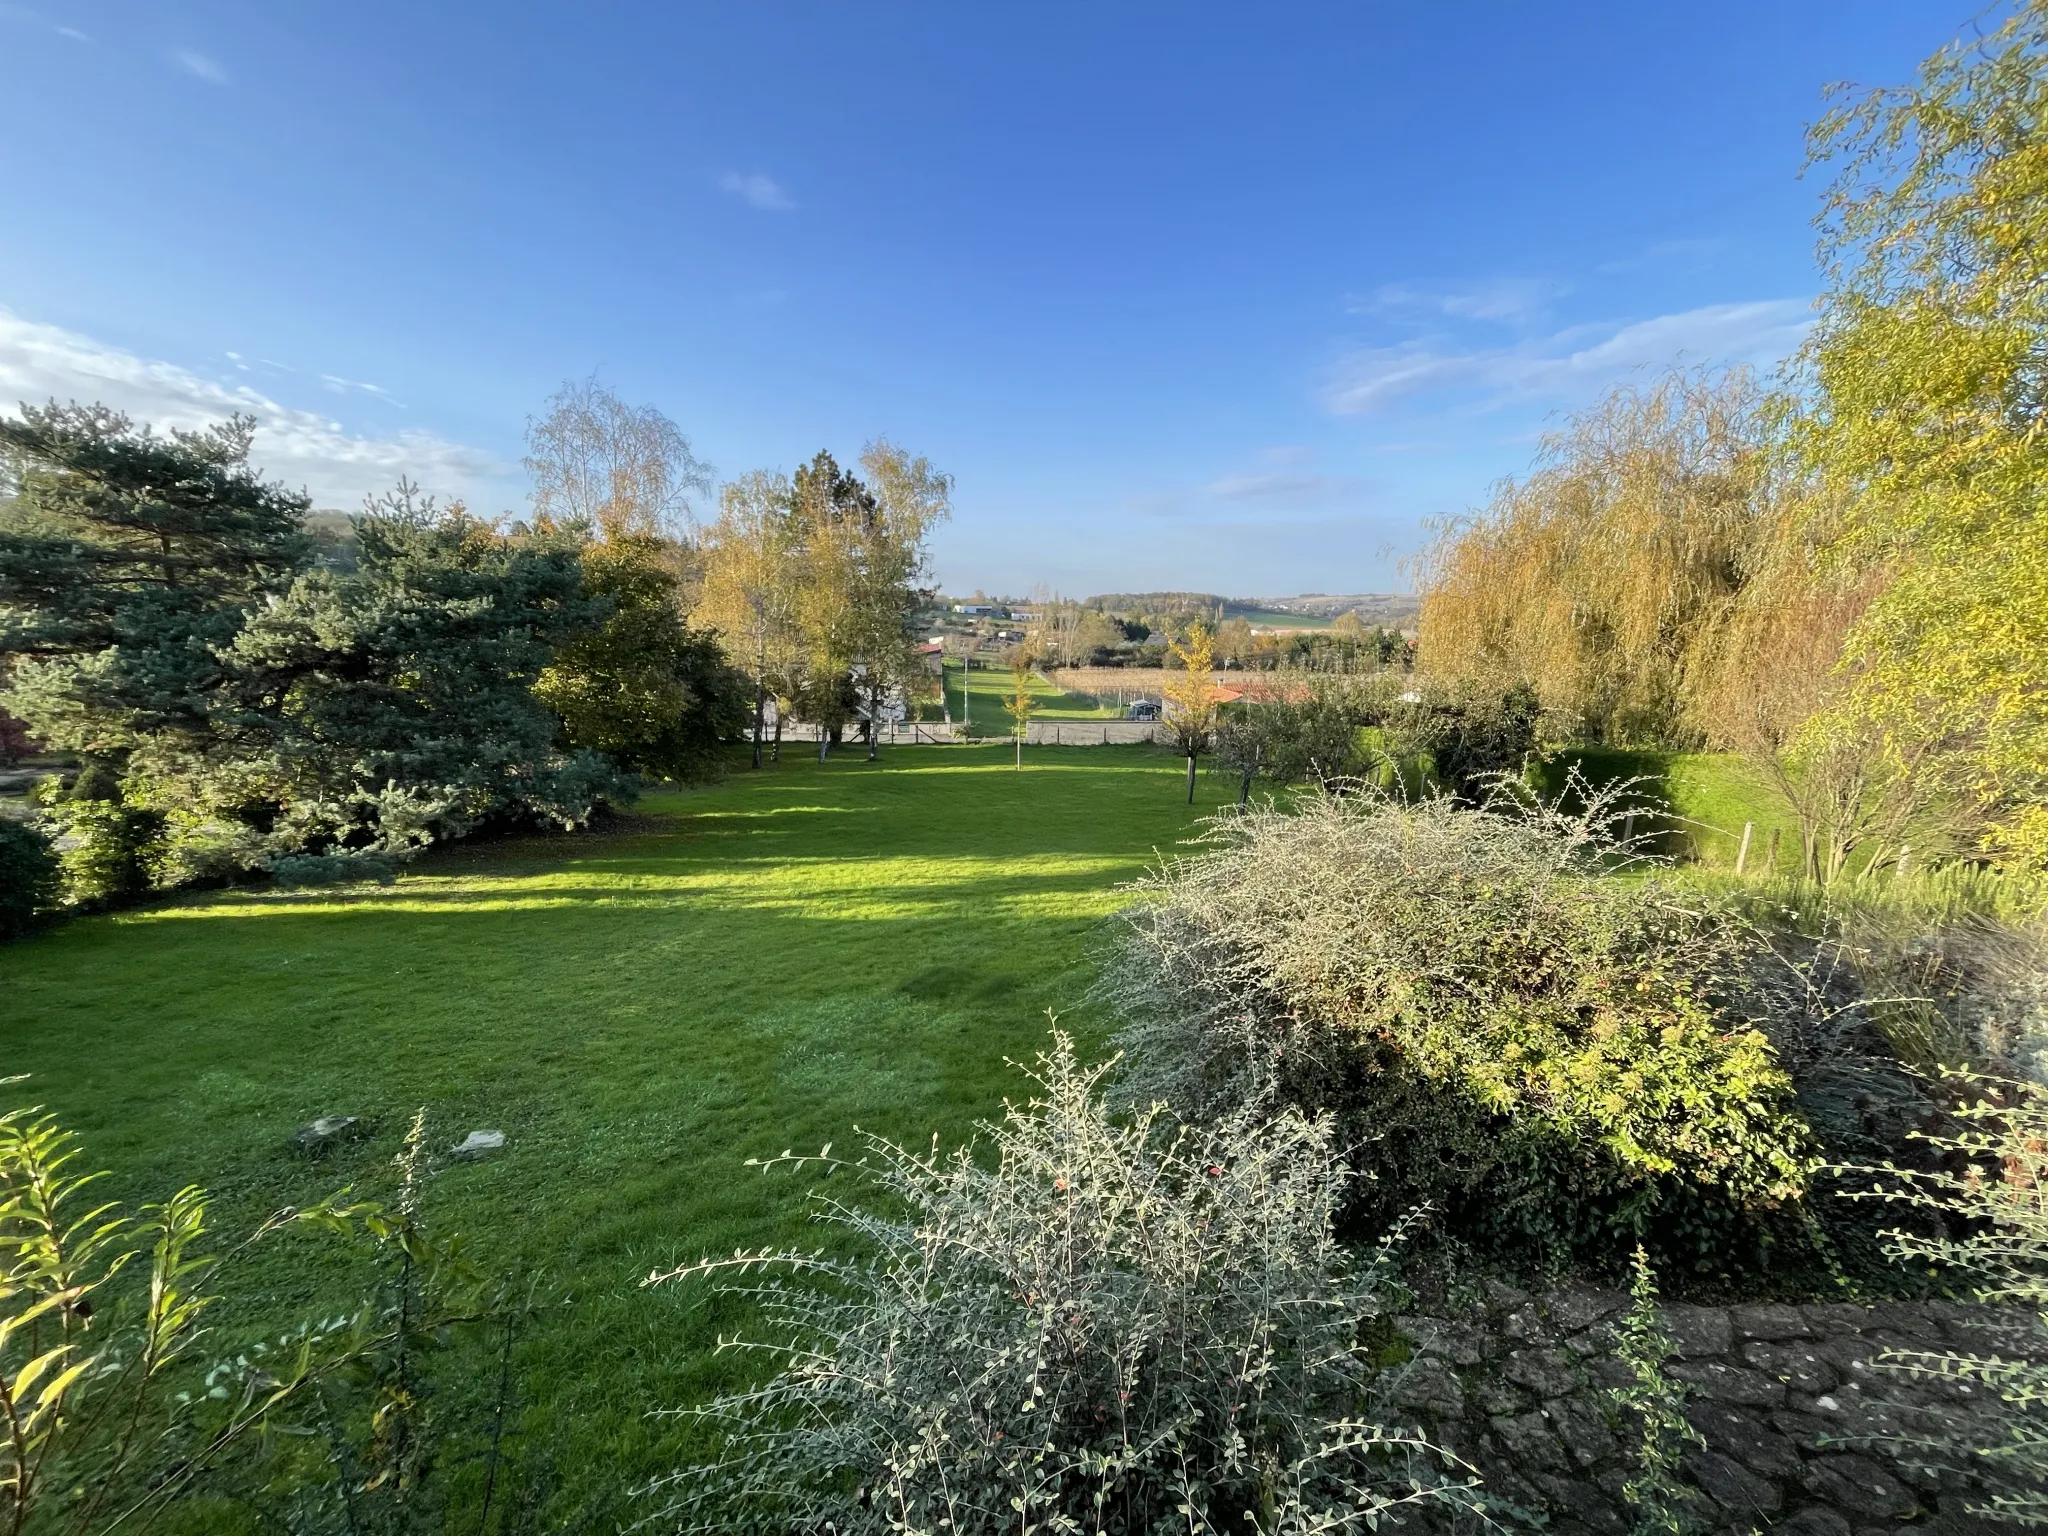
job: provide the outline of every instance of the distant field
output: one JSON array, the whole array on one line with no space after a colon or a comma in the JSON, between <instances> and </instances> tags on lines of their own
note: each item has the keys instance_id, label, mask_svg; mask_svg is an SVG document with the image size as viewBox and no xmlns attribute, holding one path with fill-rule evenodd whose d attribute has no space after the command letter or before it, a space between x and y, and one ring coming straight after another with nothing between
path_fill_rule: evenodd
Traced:
<instances>
[{"instance_id":1,"label":"distant field","mask_svg":"<svg viewBox=\"0 0 2048 1536\"><path fill-rule=\"evenodd\" d=\"M977 669L971 673L971 721L976 735L1011 733L1015 727L1008 702L1014 691L1014 676L1006 667L998 666L987 670ZM1034 672L1030 680L1030 690L1036 702L1034 720L1101 720L1121 717L1113 702L1104 706L1085 693L1070 692L1062 682ZM961 672L958 664L948 661L944 675L951 718L957 723L961 717Z\"/></svg>"},{"instance_id":2,"label":"distant field","mask_svg":"<svg viewBox=\"0 0 2048 1536\"><path fill-rule=\"evenodd\" d=\"M1255 626L1263 628L1307 630L1328 629L1334 621L1328 618L1273 611L1232 612L1231 617L1243 619Z\"/></svg>"},{"instance_id":3,"label":"distant field","mask_svg":"<svg viewBox=\"0 0 2048 1536\"><path fill-rule=\"evenodd\" d=\"M832 1141L849 1146L856 1124L922 1144L935 1131L956 1139L1021 1085L1003 1057L1030 1058L1055 1007L1093 1048L1101 1026L1083 1005L1098 925L1158 849L1171 848L1231 788L1204 774L1197 809L1184 806L1180 765L1146 748L1030 749L1022 774L1001 747L889 748L876 766L852 750L821 767L807 750L703 792L655 794L621 831L460 847L425 857L391 888L198 893L0 948L0 1036L14 1103L44 1102L87 1139L89 1165L113 1168L100 1198L159 1199L190 1181L214 1191L223 1236L343 1184L388 1195L392 1157L414 1106L427 1106L438 1147L480 1127L508 1133L501 1157L448 1168L431 1182L428 1207L494 1265L522 1262L558 1300L523 1349L531 1426L577 1493L630 1483L674 1464L683 1429L649 1411L687 1403L745 1367L712 1347L739 1315L702 1293L644 1292L638 1281L655 1266L734 1247L815 1242L805 1214L814 1179L746 1171L745 1158ZM350 1277L299 1240L268 1244L241 1271L241 1290L272 1326L349 1294ZM286 1151L292 1128L329 1112L365 1116L375 1134L317 1163ZM260 1318L246 1307L221 1319L221 1348Z\"/></svg>"}]
</instances>

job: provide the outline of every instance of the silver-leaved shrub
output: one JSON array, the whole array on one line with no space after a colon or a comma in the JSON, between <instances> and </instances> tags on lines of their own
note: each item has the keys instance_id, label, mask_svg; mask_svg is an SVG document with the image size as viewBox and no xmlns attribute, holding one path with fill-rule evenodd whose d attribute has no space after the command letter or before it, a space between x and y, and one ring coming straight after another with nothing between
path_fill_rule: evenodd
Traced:
<instances>
[{"instance_id":1,"label":"silver-leaved shrub","mask_svg":"<svg viewBox=\"0 0 2048 1536\"><path fill-rule=\"evenodd\" d=\"M1460 1463L1376 1415L1393 1237L1361 1262L1332 1235L1349 1180L1328 1120L1240 1111L1191 1127L1158 1107L1114 1117L1100 1092L1107 1066L1081 1067L1063 1035L1031 1072L1039 1093L984 1129L987 1147L917 1153L875 1136L852 1170L878 1198L872 1205L828 1199L819 1210L867 1256L750 1252L650 1277L650 1284L717 1275L759 1306L771 1336L753 1344L780 1367L765 1383L694 1410L722 1443L722 1453L663 1482L669 1522L685 1530L770 1529L884 1533L1365 1531L1402 1506L1452 1503L1487 1521L1484 1502ZM827 1151L818 1157L771 1160L848 1170Z\"/></svg>"}]
</instances>

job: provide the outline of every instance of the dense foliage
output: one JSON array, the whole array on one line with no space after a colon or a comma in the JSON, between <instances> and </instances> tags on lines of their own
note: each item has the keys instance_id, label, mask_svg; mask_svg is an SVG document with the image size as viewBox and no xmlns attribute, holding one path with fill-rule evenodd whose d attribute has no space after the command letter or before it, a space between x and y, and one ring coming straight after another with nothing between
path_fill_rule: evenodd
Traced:
<instances>
[{"instance_id":1,"label":"dense foliage","mask_svg":"<svg viewBox=\"0 0 2048 1536\"><path fill-rule=\"evenodd\" d=\"M55 905L59 886L59 865L47 838L38 828L0 816L0 942L19 937L33 927L41 915Z\"/></svg>"},{"instance_id":2,"label":"dense foliage","mask_svg":"<svg viewBox=\"0 0 2048 1536\"><path fill-rule=\"evenodd\" d=\"M184 882L302 863L391 856L495 822L575 826L631 791L621 769L688 780L711 773L718 741L740 729L740 687L711 634L686 623L670 543L635 526L619 499L648 477L613 487L604 530L549 519L506 533L402 485L352 521L344 551L313 565L304 499L262 481L247 465L254 424L239 418L207 432L159 437L102 408L52 407L0 423L8 496L0 505L0 647L11 659L3 696L45 745L86 760L74 789L42 793L42 819L61 842L66 900L98 905Z\"/></svg>"},{"instance_id":3,"label":"dense foliage","mask_svg":"<svg viewBox=\"0 0 2048 1536\"><path fill-rule=\"evenodd\" d=\"M951 478L887 441L875 441L862 454L863 480L822 451L792 477L758 470L724 487L719 519L708 531L700 614L722 634L737 664L751 672L756 690L754 765L762 761L761 734L768 700L777 701L777 728L788 712L819 726L820 756L846 727L860 721L875 755L874 726L891 702L905 703L926 681L914 649L913 614L928 593L922 589L928 532L950 515Z\"/></svg>"},{"instance_id":4,"label":"dense foliage","mask_svg":"<svg viewBox=\"0 0 2048 1536\"><path fill-rule=\"evenodd\" d=\"M662 541L647 535L619 534L581 550L582 596L609 604L610 611L600 624L557 645L534 685L537 698L559 716L569 745L600 752L619 767L650 777L692 782L714 775L721 743L741 735L747 711L748 680L730 664L712 631L691 626L680 610L680 582L665 562Z\"/></svg>"},{"instance_id":5,"label":"dense foliage","mask_svg":"<svg viewBox=\"0 0 2048 1536\"><path fill-rule=\"evenodd\" d=\"M1806 353L1791 446L1836 516L1824 550L1842 579L1875 576L1879 587L1842 650L1854 683L1813 728L1878 733L1892 753L1909 753L1932 737L1956 763L1958 783L1987 808L1993 845L2030 860L2048 859L2048 469L2042 434L2048 329L2048 2L2023 0L1998 30L1936 53L1912 85L1844 101L1814 129L1813 159L1838 171L1824 210L1822 249L1828 286Z\"/></svg>"},{"instance_id":6,"label":"dense foliage","mask_svg":"<svg viewBox=\"0 0 2048 1536\"><path fill-rule=\"evenodd\" d=\"M1098 1089L1106 1067L1081 1068L1063 1036L1033 1074L1040 1096L987 1128L990 1155L915 1153L873 1136L856 1171L877 1187L877 1208L832 1200L822 1214L860 1238L873 1260L762 1252L692 1265L656 1279L793 1268L803 1282L737 1285L781 1331L765 1348L784 1368L761 1388L724 1397L701 1411L726 1437L723 1458L672 1480L672 1515L686 1529L921 1533L1231 1531L1365 1532L1416 1501L1476 1502L1452 1459L1374 1418L1373 1326L1387 1296L1387 1246L1361 1266L1336 1239L1333 1223L1348 1182L1329 1122L1237 1109L1205 1124L1180 1124L1156 1105L1125 1121L1111 1116Z\"/></svg>"},{"instance_id":7,"label":"dense foliage","mask_svg":"<svg viewBox=\"0 0 2048 1536\"><path fill-rule=\"evenodd\" d=\"M1170 863L1140 887L1106 991L1127 1013L1137 1093L1163 1093L1193 1112L1211 1112L1253 1096L1336 1114L1374 1176L1355 1197L1368 1225L1426 1201L1456 1237L1522 1261L1582 1257L1597 1263L1635 1243L1709 1271L1744 1257L1720 1239L1803 1195L1814 1166L1811 1137L1769 1041L1740 1010L1738 987L1751 957L1742 927L1654 878L1617 879L1605 870L1597 810L1580 819L1498 803L1467 810L1435 797L1412 805L1368 793L1307 798L1289 812L1261 807L1214 825L1208 851Z\"/></svg>"}]
</instances>

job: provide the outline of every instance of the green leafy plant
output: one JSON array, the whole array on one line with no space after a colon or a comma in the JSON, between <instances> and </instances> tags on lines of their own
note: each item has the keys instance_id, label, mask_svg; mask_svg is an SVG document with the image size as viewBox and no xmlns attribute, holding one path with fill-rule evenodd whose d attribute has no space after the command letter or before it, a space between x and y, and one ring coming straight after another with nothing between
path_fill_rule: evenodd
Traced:
<instances>
[{"instance_id":1,"label":"green leafy plant","mask_svg":"<svg viewBox=\"0 0 2048 1536\"><path fill-rule=\"evenodd\" d=\"M1947 1166L1928 1171L1884 1166L1843 1171L1875 1176L1869 1185L1845 1192L1850 1198L1894 1202L1945 1216L1955 1225L1946 1233L1897 1229L1889 1233L1892 1255L1904 1265L1960 1274L1973 1284L1978 1300L2009 1304L2011 1316L1986 1322L1984 1351L1887 1350L1876 1362L1880 1369L1984 1390L2005 1407L2001 1436L1986 1443L1916 1442L1914 1447L1929 1461L1957 1458L1992 1484L1990 1495L1966 1509L1984 1518L2033 1527L2048 1527L2048 1088L1952 1069L1942 1078L1965 1102L1952 1110L1957 1130L1920 1133L1919 1138L1950 1157Z\"/></svg>"},{"instance_id":2,"label":"green leafy plant","mask_svg":"<svg viewBox=\"0 0 2048 1536\"><path fill-rule=\"evenodd\" d=\"M0 815L0 943L28 933L55 904L60 886L60 867L46 836L36 828Z\"/></svg>"},{"instance_id":3,"label":"green leafy plant","mask_svg":"<svg viewBox=\"0 0 2048 1536\"><path fill-rule=\"evenodd\" d=\"M1639 1245L1634 1252L1631 1305L1618 1326L1614 1356L1629 1372L1630 1379L1610 1392L1624 1422L1636 1431L1636 1469L1621 1490L1624 1505L1637 1513L1632 1536L1684 1536L1698 1525L1692 1511L1699 1495L1678 1476L1686 1446L1704 1446L1704 1439L1682 1412L1689 1388L1669 1375L1666 1369L1677 1348L1661 1316L1654 1275L1646 1251Z\"/></svg>"},{"instance_id":4,"label":"green leafy plant","mask_svg":"<svg viewBox=\"0 0 2048 1536\"><path fill-rule=\"evenodd\" d=\"M1392 1299L1389 1262L1400 1227L1360 1266L1336 1239L1332 1222L1349 1182L1327 1121L1239 1110L1208 1124L1181 1124L1156 1105L1122 1120L1106 1109L1100 1086L1109 1066L1082 1067L1058 1034L1031 1074L1038 1096L985 1128L989 1150L915 1153L873 1135L860 1162L784 1155L763 1165L819 1166L865 1178L887 1211L833 1199L821 1211L873 1257L762 1251L689 1265L649 1281L793 1271L800 1283L764 1278L728 1288L758 1305L779 1336L753 1345L782 1367L767 1382L694 1411L722 1437L722 1455L669 1479L666 1517L691 1530L831 1529L843 1532L1156 1531L1366 1531L1412 1504L1448 1504L1485 1518L1486 1505L1455 1459L1375 1419L1371 1332Z\"/></svg>"},{"instance_id":5,"label":"green leafy plant","mask_svg":"<svg viewBox=\"0 0 2048 1536\"><path fill-rule=\"evenodd\" d=\"M1611 1253L1617 1237L1716 1266L1727 1260L1732 1227L1802 1198L1816 1159L1775 1050L1740 1004L1760 943L1720 908L1685 896L1651 872L1622 879L1599 796L1579 816L1496 798L1474 809L1434 797L1411 805L1371 790L1306 800L1288 812L1258 807L1211 824L1205 850L1166 865L1140 884L1101 993L1124 1014L1136 1096L1162 1095L1198 1114L1254 1097L1336 1114L1373 1175L1354 1195L1366 1225L1427 1201L1456 1235L1499 1251L1550 1259Z\"/></svg>"},{"instance_id":6,"label":"green leafy plant","mask_svg":"<svg viewBox=\"0 0 2048 1536\"><path fill-rule=\"evenodd\" d=\"M339 1230L359 1213L331 1202L275 1214L240 1246L219 1257L202 1255L207 1198L192 1186L132 1217L83 1196L100 1175L75 1172L80 1144L48 1114L34 1108L0 1112L0 1531L97 1531L140 1509L162 1505L310 1378L317 1357L309 1347L238 1374L209 1432L190 1443L175 1472L155 1476L178 1409L168 1383L205 1335L204 1318L219 1298L211 1291L229 1260L282 1227L303 1223ZM137 1262L147 1271L139 1309L124 1294L118 1278Z\"/></svg>"}]
</instances>

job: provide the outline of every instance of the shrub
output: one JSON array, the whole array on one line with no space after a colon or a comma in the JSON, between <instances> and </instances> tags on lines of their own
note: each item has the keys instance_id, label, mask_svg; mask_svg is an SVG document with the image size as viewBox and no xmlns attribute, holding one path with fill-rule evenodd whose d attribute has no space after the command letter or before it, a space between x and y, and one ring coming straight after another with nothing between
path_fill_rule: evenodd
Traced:
<instances>
[{"instance_id":1,"label":"shrub","mask_svg":"<svg viewBox=\"0 0 2048 1536\"><path fill-rule=\"evenodd\" d=\"M119 903L145 894L154 888L156 868L162 856L163 817L153 811L128 805L121 782L103 765L89 762L67 794L58 790L55 778L43 780L41 822L53 836L61 870L63 902L68 906L93 908Z\"/></svg>"},{"instance_id":2,"label":"shrub","mask_svg":"<svg viewBox=\"0 0 2048 1536\"><path fill-rule=\"evenodd\" d=\"M1614 877L1597 804L1579 818L1495 802L1476 810L1370 794L1305 798L1292 813L1260 808L1213 824L1207 851L1168 865L1141 883L1103 992L1125 1014L1136 1094L1161 1093L1201 1114L1257 1096L1338 1116L1374 1177L1356 1188L1368 1224L1427 1200L1460 1238L1524 1259L1609 1258L1640 1241L1715 1269L1733 1258L1730 1231L1802 1195L1814 1163L1786 1072L1742 1008L1761 943L1718 908L1683 899L1655 873Z\"/></svg>"},{"instance_id":3,"label":"shrub","mask_svg":"<svg viewBox=\"0 0 2048 1536\"><path fill-rule=\"evenodd\" d=\"M1966 1508L1969 1513L2016 1524L2048 1527L2048 1087L1952 1070L1943 1079L1971 1101L1952 1111L1960 1129L1919 1137L1951 1158L1949 1166L1935 1170L1907 1170L1894 1165L1853 1171L1878 1175L1872 1185L1848 1192L1852 1198L1900 1203L1952 1219L1965 1235L1891 1231L1891 1254L1903 1264L1955 1271L1974 1281L1979 1300L2015 1304L2009 1331L1989 1324L1984 1351L1887 1351L1875 1362L1881 1370L1983 1390L2006 1407L2003 1437L1990 1444L1923 1444L1921 1460L1941 1461L1958 1455L1993 1484L1988 1500Z\"/></svg>"},{"instance_id":4,"label":"shrub","mask_svg":"<svg viewBox=\"0 0 2048 1536\"><path fill-rule=\"evenodd\" d=\"M60 867L45 835L31 826L0 816L0 943L15 938L29 931L56 901L60 882Z\"/></svg>"},{"instance_id":5,"label":"shrub","mask_svg":"<svg viewBox=\"0 0 2048 1536\"><path fill-rule=\"evenodd\" d=\"M767 1252L699 1263L649 1281L786 1266L810 1283L741 1286L782 1334L764 1347L784 1368L758 1389L720 1398L698 1412L723 1433L723 1455L670 1481L671 1514L698 1531L758 1528L876 1532L1366 1530L1398 1505L1434 1500L1483 1507L1450 1458L1370 1418L1377 1372L1369 1347L1387 1298L1389 1246L1355 1269L1331 1225L1348 1181L1326 1121L1235 1112L1201 1128L1172 1122L1160 1105L1114 1120L1098 1092L1105 1067L1081 1068L1059 1035L1032 1075L1042 1096L988 1127L994 1166L971 1152L916 1154L873 1136L858 1170L900 1217L833 1200L821 1214L873 1248L872 1260Z\"/></svg>"}]
</instances>

